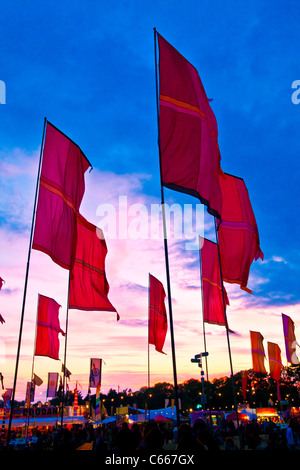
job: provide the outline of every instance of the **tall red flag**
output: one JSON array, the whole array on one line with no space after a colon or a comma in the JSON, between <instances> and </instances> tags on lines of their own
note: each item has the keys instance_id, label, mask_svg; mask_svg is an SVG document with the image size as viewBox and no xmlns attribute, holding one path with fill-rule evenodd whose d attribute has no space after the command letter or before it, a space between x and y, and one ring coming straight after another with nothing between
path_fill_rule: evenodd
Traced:
<instances>
[{"instance_id":1,"label":"tall red flag","mask_svg":"<svg viewBox=\"0 0 300 470\"><path fill-rule=\"evenodd\" d=\"M203 312L204 322L226 326L226 320L225 316L222 289L217 244L205 238L202 239L201 252L202 289L203 301ZM228 296L224 287L225 304L229 305Z\"/></svg>"},{"instance_id":2,"label":"tall red flag","mask_svg":"<svg viewBox=\"0 0 300 470\"><path fill-rule=\"evenodd\" d=\"M222 275L225 282L239 284L242 289L252 294L252 292L247 286L250 268L253 261L259 258L263 259L263 254L260 248L259 236L256 221L249 197L248 191L243 179L224 173L219 178L222 195L222 205L221 220L218 230Z\"/></svg>"},{"instance_id":3,"label":"tall red flag","mask_svg":"<svg viewBox=\"0 0 300 470\"><path fill-rule=\"evenodd\" d=\"M59 319L59 309L61 306L53 299L39 294L38 303L37 328L36 335L35 356L46 356L59 361L59 333L65 334L61 329Z\"/></svg>"},{"instance_id":4,"label":"tall red flag","mask_svg":"<svg viewBox=\"0 0 300 470\"><path fill-rule=\"evenodd\" d=\"M252 357L253 371L257 373L266 374L265 364L264 366L265 353L263 343L263 339L264 339L261 333L260 332L250 331L251 349Z\"/></svg>"},{"instance_id":5,"label":"tall red flag","mask_svg":"<svg viewBox=\"0 0 300 470\"><path fill-rule=\"evenodd\" d=\"M107 247L102 231L88 221L78 213L77 216L77 238L76 253L73 267L70 274L69 308L74 309L96 311L111 311L116 312L116 310L108 299L109 287L105 271L105 260L107 253ZM117 312L117 319L119 320L119 316Z\"/></svg>"},{"instance_id":6,"label":"tall red flag","mask_svg":"<svg viewBox=\"0 0 300 470\"><path fill-rule=\"evenodd\" d=\"M51 124L47 123L40 180L39 194L33 243L33 248L48 254L55 263L66 269L70 270L73 264L76 246L76 216L80 206L85 189L84 176L85 171L89 168L90 164L79 147Z\"/></svg>"},{"instance_id":7,"label":"tall red flag","mask_svg":"<svg viewBox=\"0 0 300 470\"><path fill-rule=\"evenodd\" d=\"M285 345L287 360L289 363L294 364L294 365L299 364L299 360L296 354L296 348L297 344L299 346L296 340L295 333L295 326L293 320L288 316L282 313L283 330L284 334Z\"/></svg>"},{"instance_id":8,"label":"tall red flag","mask_svg":"<svg viewBox=\"0 0 300 470\"><path fill-rule=\"evenodd\" d=\"M153 275L149 274L149 317L148 326L149 344L155 345L155 349L159 352L165 354L162 349L163 349L167 331L167 317L165 304L165 300L166 294L162 283L156 278Z\"/></svg>"},{"instance_id":9,"label":"tall red flag","mask_svg":"<svg viewBox=\"0 0 300 470\"><path fill-rule=\"evenodd\" d=\"M211 108L197 70L171 45L158 33L159 55L159 115L161 171L162 183L165 187L197 197L204 204L210 214L220 217L222 204L222 197L219 185L220 155L218 144L218 131L216 119Z\"/></svg>"},{"instance_id":10,"label":"tall red flag","mask_svg":"<svg viewBox=\"0 0 300 470\"><path fill-rule=\"evenodd\" d=\"M280 378L281 374L282 365L281 356L281 351L278 345L274 343L270 342L268 342L268 351L269 363L270 375L274 380L278 382Z\"/></svg>"}]
</instances>

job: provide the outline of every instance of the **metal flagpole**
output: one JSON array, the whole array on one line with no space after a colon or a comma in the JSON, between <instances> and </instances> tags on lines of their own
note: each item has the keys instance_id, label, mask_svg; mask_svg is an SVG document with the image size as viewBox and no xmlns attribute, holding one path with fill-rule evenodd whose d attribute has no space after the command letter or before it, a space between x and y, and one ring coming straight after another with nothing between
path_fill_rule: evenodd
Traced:
<instances>
[{"instance_id":1,"label":"metal flagpole","mask_svg":"<svg viewBox=\"0 0 300 470\"><path fill-rule=\"evenodd\" d=\"M206 337L205 325L204 318L203 297L203 288L202 273L202 269L201 248L201 238L199 235L199 258L200 278L201 289L202 307L203 328L204 349L205 353L207 352ZM208 357L209 356L205 355L206 379L208 384ZM209 412L210 420L211 425L212 423L212 419L211 414L210 403L207 401ZM207 398L208 400L208 395Z\"/></svg>"},{"instance_id":2,"label":"metal flagpole","mask_svg":"<svg viewBox=\"0 0 300 470\"><path fill-rule=\"evenodd\" d=\"M12 419L14 408L15 395L18 370L20 354L21 342L23 328L25 307L27 290L28 279L29 271L30 259L33 237L38 196L40 176L42 160L45 132L47 120L48 119L44 118L44 125L43 130L42 141L40 151L39 163L38 170L36 187L34 203L33 213L29 245L27 263L26 269L24 290L20 324L18 344L17 350L15 370L13 387L12 394L10 414L8 429L7 438L7 445L9 444L11 429Z\"/></svg>"},{"instance_id":3,"label":"metal flagpole","mask_svg":"<svg viewBox=\"0 0 300 470\"><path fill-rule=\"evenodd\" d=\"M168 298L169 309L170 329L171 341L173 370L175 399L177 420L177 424L178 428L180 424L179 403L178 395L177 374L176 368L175 345L174 339L173 320L172 307L171 292L170 273L169 266L168 249L167 236L165 214L165 208L163 184L162 179L161 156L161 152L159 124L159 108L158 85L157 56L157 36L156 28L154 28L154 38L155 60L155 68L156 90L157 121L158 125L158 142L159 152L161 193L161 198L162 212L163 224L164 246L165 255L166 273L167 280Z\"/></svg>"},{"instance_id":4,"label":"metal flagpole","mask_svg":"<svg viewBox=\"0 0 300 470\"><path fill-rule=\"evenodd\" d=\"M63 413L64 409L65 393L66 370L66 365L67 345L68 326L69 306L69 302L70 282L70 272L69 270L68 289L67 301L66 320L65 339L64 361L63 374L63 391L62 402L61 421L61 430L63 427Z\"/></svg>"},{"instance_id":5,"label":"metal flagpole","mask_svg":"<svg viewBox=\"0 0 300 470\"><path fill-rule=\"evenodd\" d=\"M39 298L40 294L38 294L37 310L36 319L35 337L34 344L34 348L32 362L31 381L31 386L32 386L34 371L34 367L35 349L37 333L37 326L38 312ZM30 400L29 398L28 411L27 429L26 432L26 443L27 441L29 428L30 412ZM31 389L30 390L31 392Z\"/></svg>"},{"instance_id":6,"label":"metal flagpole","mask_svg":"<svg viewBox=\"0 0 300 470\"><path fill-rule=\"evenodd\" d=\"M150 312L150 272L149 274L149 283L148 300L148 391L150 388L150 354L149 337L149 330Z\"/></svg>"},{"instance_id":7,"label":"metal flagpole","mask_svg":"<svg viewBox=\"0 0 300 470\"><path fill-rule=\"evenodd\" d=\"M219 266L221 282L222 294L223 302L224 314L226 330L229 356L231 373L232 388L233 390L234 406L235 410L237 419L237 426L239 430L239 423L237 405L236 394L234 382L233 371L232 358L230 344L229 335L229 331L226 312L226 304L225 300L224 287L222 273L221 265L220 252L219 246L218 229L217 224L216 217L214 217L215 226L215 230L217 246L218 254Z\"/></svg>"}]
</instances>

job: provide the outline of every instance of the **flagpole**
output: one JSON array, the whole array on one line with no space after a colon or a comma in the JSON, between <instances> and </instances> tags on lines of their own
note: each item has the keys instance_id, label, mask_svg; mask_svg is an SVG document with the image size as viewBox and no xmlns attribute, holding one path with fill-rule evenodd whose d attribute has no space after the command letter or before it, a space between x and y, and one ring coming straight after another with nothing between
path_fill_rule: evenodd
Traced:
<instances>
[{"instance_id":1,"label":"flagpole","mask_svg":"<svg viewBox=\"0 0 300 470\"><path fill-rule=\"evenodd\" d=\"M163 223L164 247L165 254L166 274L167 279L168 301L169 309L170 329L173 367L174 385L175 398L177 421L177 428L180 424L179 403L178 395L177 374L176 367L175 346L174 337L173 322L171 290L170 275L169 264L168 249L167 236L165 215L163 182L162 181L161 149L160 135L159 124L159 108L158 85L157 55L157 36L156 28L154 28L154 39L155 61L155 69L156 91L157 122L158 126L158 144L159 152L160 174L161 198L162 211Z\"/></svg>"},{"instance_id":2,"label":"flagpole","mask_svg":"<svg viewBox=\"0 0 300 470\"><path fill-rule=\"evenodd\" d=\"M234 408L236 413L237 421L237 426L239 430L239 423L237 405L236 394L234 382L233 371L232 359L230 343L229 335L229 331L226 310L226 306L224 290L223 277L222 275L221 262L219 244L218 230L217 225L216 217L214 217L215 227L215 232L217 245L218 255L219 266L221 282L222 293L223 303L226 331L228 348L230 364L231 374L232 388L233 392L234 404Z\"/></svg>"},{"instance_id":3,"label":"flagpole","mask_svg":"<svg viewBox=\"0 0 300 470\"><path fill-rule=\"evenodd\" d=\"M202 268L201 247L201 238L199 235L199 258L200 278L201 291L202 305L202 309L203 327L203 331L204 349L205 353L207 352L206 337L205 325L204 316L204 311L203 304L204 306L203 299L203 289L202 272ZM205 358L206 376L207 384L208 382L208 357L206 354ZM212 420L211 413L210 404L207 399L208 408L209 410L210 422L212 425Z\"/></svg>"},{"instance_id":4,"label":"flagpole","mask_svg":"<svg viewBox=\"0 0 300 470\"><path fill-rule=\"evenodd\" d=\"M149 340L150 338L149 331L150 311L150 272L149 275L149 282L148 299L148 391L150 388L150 353Z\"/></svg>"},{"instance_id":5,"label":"flagpole","mask_svg":"<svg viewBox=\"0 0 300 470\"><path fill-rule=\"evenodd\" d=\"M39 185L41 168L44 142L45 134L47 119L44 117L44 124L40 152L38 169L36 187L34 202L32 221L28 254L26 269L24 288L23 295L23 299L21 315L19 332L19 336L17 350L15 370L13 387L12 394L10 414L8 429L7 438L7 445L9 444L11 429L12 419L14 407L15 395L18 370L20 354L21 342L23 328L25 307L27 290L29 270L31 252L35 221L35 217L36 213Z\"/></svg>"},{"instance_id":6,"label":"flagpole","mask_svg":"<svg viewBox=\"0 0 300 470\"><path fill-rule=\"evenodd\" d=\"M202 308L203 328L203 333L204 347L204 351L207 352L206 339L205 325L204 318L203 299L203 291L202 272L202 268L201 249L201 238L199 235L199 259L200 279L201 290L202 304ZM207 380L208 382L208 363L207 356L205 356L206 372Z\"/></svg>"},{"instance_id":7,"label":"flagpole","mask_svg":"<svg viewBox=\"0 0 300 470\"><path fill-rule=\"evenodd\" d=\"M34 342L34 346L32 362L31 380L31 384L32 384L34 372L34 367L35 349L37 333L37 325L38 313L39 295L41 294L38 294L37 311L36 318L35 337ZM27 425L26 438L26 442L27 442L29 427L30 406L30 401L29 399L28 416Z\"/></svg>"},{"instance_id":8,"label":"flagpole","mask_svg":"<svg viewBox=\"0 0 300 470\"><path fill-rule=\"evenodd\" d=\"M69 307L69 303L70 283L70 272L69 270L68 287L67 302L66 319L65 338L64 362L63 375L63 391L62 402L61 421L61 430L63 427L63 415L65 396L65 384L66 366L67 346L68 325Z\"/></svg>"}]
</instances>

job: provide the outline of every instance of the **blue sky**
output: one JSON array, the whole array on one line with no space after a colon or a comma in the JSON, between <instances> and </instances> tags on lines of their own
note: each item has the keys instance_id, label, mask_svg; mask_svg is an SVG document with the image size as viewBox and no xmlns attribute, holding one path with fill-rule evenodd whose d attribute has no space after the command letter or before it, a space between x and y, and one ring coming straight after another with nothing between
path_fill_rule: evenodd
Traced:
<instances>
[{"instance_id":1,"label":"blue sky","mask_svg":"<svg viewBox=\"0 0 300 470\"><path fill-rule=\"evenodd\" d=\"M300 254L298 243L300 224L298 214L299 195L300 106L292 103L292 82L300 78L298 5L295 1L285 2L181 1L160 0L148 2L134 1L90 2L66 1L58 3L48 2L2 2L0 20L0 79L6 83L6 105L0 105L0 153L2 169L1 185L0 226L2 236L11 242L10 249L15 252L15 244L26 242L30 223L38 155L44 116L69 136L81 147L94 167L87 183L88 197L84 206L90 217L96 220L95 207L118 193L118 185L129 193L132 200L159 200L160 195L157 138L153 31L154 27L197 68L217 119L223 170L244 178L256 217L265 261L253 263L251 270L252 287L256 295L243 298L243 315L247 315L247 308L292 308L294 322L300 319L300 294L299 290ZM193 202L191 198L166 190L166 201ZM0 259L1 276L6 279L7 254L2 251ZM197 266L197 256L194 252L188 260L181 259L184 265ZM19 267L20 284L25 265L23 259ZM259 325L252 325L249 319L248 329L259 329ZM240 291L234 291L233 296L240 296ZM11 289L7 280L5 289Z\"/></svg>"}]
</instances>

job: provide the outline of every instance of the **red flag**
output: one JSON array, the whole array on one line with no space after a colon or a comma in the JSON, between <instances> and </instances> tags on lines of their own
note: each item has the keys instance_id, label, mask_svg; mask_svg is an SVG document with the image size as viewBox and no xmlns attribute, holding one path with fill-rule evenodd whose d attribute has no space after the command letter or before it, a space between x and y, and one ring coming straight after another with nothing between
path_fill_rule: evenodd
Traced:
<instances>
[{"instance_id":1,"label":"red flag","mask_svg":"<svg viewBox=\"0 0 300 470\"><path fill-rule=\"evenodd\" d=\"M35 356L46 356L59 361L59 339L58 337L59 333L66 334L60 329L59 316L59 308L61 307L55 300L39 294L38 305L37 328L35 350Z\"/></svg>"},{"instance_id":2,"label":"red flag","mask_svg":"<svg viewBox=\"0 0 300 470\"><path fill-rule=\"evenodd\" d=\"M84 174L90 164L79 147L51 124L47 123L46 135L44 145L38 202L33 243L33 248L48 254L55 263L69 270L73 264L76 247L76 216L80 206L85 189Z\"/></svg>"},{"instance_id":3,"label":"red flag","mask_svg":"<svg viewBox=\"0 0 300 470\"><path fill-rule=\"evenodd\" d=\"M159 98L160 107L159 116L162 183L165 187L197 197L206 206L209 213L219 218L221 213L222 197L219 185L220 155L218 144L218 131L216 119L211 108L197 70L172 46L163 37L158 34L159 52L159 83L160 87Z\"/></svg>"},{"instance_id":4,"label":"red flag","mask_svg":"<svg viewBox=\"0 0 300 470\"><path fill-rule=\"evenodd\" d=\"M268 350L269 364L270 374L271 378L272 378L278 382L280 378L281 374L282 365L281 358L281 351L278 345L274 343L268 342Z\"/></svg>"},{"instance_id":5,"label":"red flag","mask_svg":"<svg viewBox=\"0 0 300 470\"><path fill-rule=\"evenodd\" d=\"M107 246L102 231L88 221L78 213L77 220L77 236L76 255L70 277L69 308L73 309L99 311L112 311L117 313L117 320L119 320L119 316L115 309L108 299L109 285L106 277L105 268L105 260L107 253Z\"/></svg>"},{"instance_id":6,"label":"red flag","mask_svg":"<svg viewBox=\"0 0 300 470\"><path fill-rule=\"evenodd\" d=\"M1 324L5 323L5 321L1 314L0 315L0 320Z\"/></svg>"},{"instance_id":7,"label":"red flag","mask_svg":"<svg viewBox=\"0 0 300 470\"><path fill-rule=\"evenodd\" d=\"M2 287L2 285L5 283L4 278L3 280L0 276L0 291Z\"/></svg>"},{"instance_id":8,"label":"red flag","mask_svg":"<svg viewBox=\"0 0 300 470\"><path fill-rule=\"evenodd\" d=\"M148 326L149 344L155 345L155 349L159 352L165 354L162 349L163 349L167 331L167 317L165 304L165 300L166 294L162 283L156 278L149 273L149 317Z\"/></svg>"},{"instance_id":9,"label":"red flag","mask_svg":"<svg viewBox=\"0 0 300 470\"><path fill-rule=\"evenodd\" d=\"M201 249L201 264L202 278L203 312L204 322L212 324L222 325L226 326L226 319L225 317L220 270L217 244L207 239L203 238ZM229 305L228 296L224 287L225 304Z\"/></svg>"},{"instance_id":10,"label":"red flag","mask_svg":"<svg viewBox=\"0 0 300 470\"><path fill-rule=\"evenodd\" d=\"M299 346L296 340L295 333L295 326L293 320L288 316L282 313L282 318L284 335L285 345L286 351L287 361L292 364L299 364L299 360L296 354L296 348L297 344Z\"/></svg>"},{"instance_id":11,"label":"red flag","mask_svg":"<svg viewBox=\"0 0 300 470\"><path fill-rule=\"evenodd\" d=\"M264 339L260 332L258 332L250 331L251 349L252 355L253 371L257 373L267 374L266 373L265 364L264 366L265 353L263 343L263 339Z\"/></svg>"},{"instance_id":12,"label":"red flag","mask_svg":"<svg viewBox=\"0 0 300 470\"><path fill-rule=\"evenodd\" d=\"M253 293L247 286L250 268L253 261L259 258L263 259L264 255L260 249L259 235L255 217L250 201L248 191L243 179L224 173L219 178L222 195L222 205L221 220L218 230L222 274L224 282L240 284L240 288L250 293Z\"/></svg>"}]
</instances>

